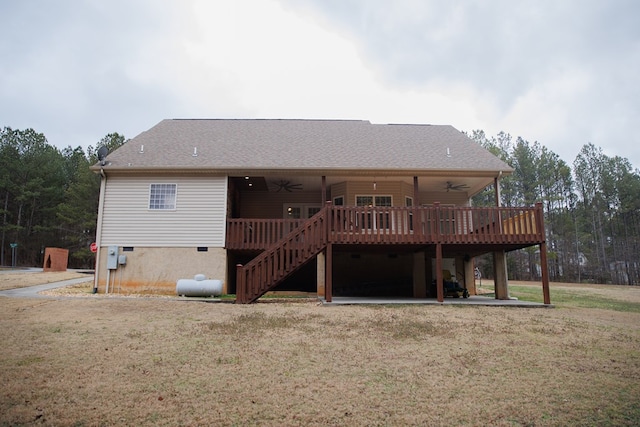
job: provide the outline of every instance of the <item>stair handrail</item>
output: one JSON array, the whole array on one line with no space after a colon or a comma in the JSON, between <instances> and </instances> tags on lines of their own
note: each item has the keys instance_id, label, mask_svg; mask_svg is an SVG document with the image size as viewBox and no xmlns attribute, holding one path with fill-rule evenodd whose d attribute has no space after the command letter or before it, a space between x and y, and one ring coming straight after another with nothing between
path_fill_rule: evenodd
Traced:
<instances>
[{"instance_id":1,"label":"stair handrail","mask_svg":"<svg viewBox=\"0 0 640 427\"><path fill-rule=\"evenodd\" d=\"M318 212L272 245L245 265L237 265L236 292L236 303L250 303L255 301L300 267L324 248L328 242L327 220L327 212L331 205L327 204ZM295 252L302 252L301 256L295 256Z\"/></svg>"}]
</instances>

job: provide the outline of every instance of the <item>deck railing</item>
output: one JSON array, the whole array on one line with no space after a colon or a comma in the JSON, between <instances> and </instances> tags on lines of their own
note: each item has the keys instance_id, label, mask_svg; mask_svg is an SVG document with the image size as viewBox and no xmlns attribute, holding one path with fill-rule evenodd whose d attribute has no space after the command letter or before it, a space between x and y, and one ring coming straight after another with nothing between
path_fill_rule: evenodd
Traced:
<instances>
[{"instance_id":1,"label":"deck railing","mask_svg":"<svg viewBox=\"0 0 640 427\"><path fill-rule=\"evenodd\" d=\"M260 250L266 249L298 227L305 220L297 219L227 219L227 241L226 245L227 249Z\"/></svg>"},{"instance_id":2,"label":"deck railing","mask_svg":"<svg viewBox=\"0 0 640 427\"><path fill-rule=\"evenodd\" d=\"M436 205L421 207L362 207L330 206L326 207L327 242L338 244L488 244L536 244L544 241L542 221L543 217L542 206L513 208L507 207L453 207ZM240 249L265 250L280 240L299 225L304 220L260 219L229 219L227 225L227 249Z\"/></svg>"}]
</instances>

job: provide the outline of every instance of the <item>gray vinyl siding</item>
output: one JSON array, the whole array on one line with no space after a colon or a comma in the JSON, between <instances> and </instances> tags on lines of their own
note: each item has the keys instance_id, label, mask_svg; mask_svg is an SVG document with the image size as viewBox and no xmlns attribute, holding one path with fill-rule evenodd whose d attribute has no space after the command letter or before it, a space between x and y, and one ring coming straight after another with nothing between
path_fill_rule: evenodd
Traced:
<instances>
[{"instance_id":1,"label":"gray vinyl siding","mask_svg":"<svg viewBox=\"0 0 640 427\"><path fill-rule=\"evenodd\" d=\"M101 241L101 245L160 247L224 247L226 226L227 178L206 176L155 177L141 176L117 176L107 178L104 205ZM177 184L175 210L149 210L149 194L150 184Z\"/></svg>"}]
</instances>

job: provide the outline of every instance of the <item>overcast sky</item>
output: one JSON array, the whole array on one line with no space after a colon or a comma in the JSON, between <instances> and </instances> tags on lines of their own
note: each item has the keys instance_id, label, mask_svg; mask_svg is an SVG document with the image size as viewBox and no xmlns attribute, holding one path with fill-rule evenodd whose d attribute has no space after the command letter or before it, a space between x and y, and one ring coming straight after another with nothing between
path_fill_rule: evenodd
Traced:
<instances>
[{"instance_id":1,"label":"overcast sky","mask_svg":"<svg viewBox=\"0 0 640 427\"><path fill-rule=\"evenodd\" d=\"M640 139L636 128L640 121L640 2L631 0L209 0L0 0L0 125L19 129L34 128L59 148L94 145L109 132L118 132L130 139L166 118L301 118L364 119L376 123L417 123L450 124L462 131L481 129L491 136L503 131L546 146L571 165L582 146L590 142L604 149L605 155L629 158L634 167L640 167Z\"/></svg>"}]
</instances>

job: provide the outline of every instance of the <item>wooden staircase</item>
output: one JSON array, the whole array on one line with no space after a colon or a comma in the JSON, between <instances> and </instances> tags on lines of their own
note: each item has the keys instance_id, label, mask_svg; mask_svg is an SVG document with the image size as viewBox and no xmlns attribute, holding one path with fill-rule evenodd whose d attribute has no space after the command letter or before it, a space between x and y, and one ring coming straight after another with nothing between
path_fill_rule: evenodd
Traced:
<instances>
[{"instance_id":1,"label":"wooden staircase","mask_svg":"<svg viewBox=\"0 0 640 427\"><path fill-rule=\"evenodd\" d=\"M325 206L319 212L286 235L244 266L237 265L236 294L236 303L246 304L254 302L263 295L274 288L280 283L326 248L328 240L327 221L329 207Z\"/></svg>"}]
</instances>

